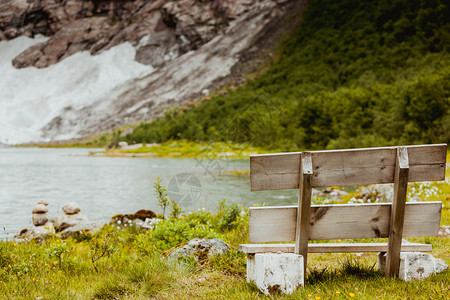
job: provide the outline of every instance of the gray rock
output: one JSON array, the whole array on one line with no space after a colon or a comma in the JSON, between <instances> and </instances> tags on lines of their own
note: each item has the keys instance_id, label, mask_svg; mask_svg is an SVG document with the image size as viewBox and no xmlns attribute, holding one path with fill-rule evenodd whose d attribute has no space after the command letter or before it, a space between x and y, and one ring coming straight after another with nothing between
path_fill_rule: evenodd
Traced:
<instances>
[{"instance_id":1,"label":"gray rock","mask_svg":"<svg viewBox=\"0 0 450 300\"><path fill-rule=\"evenodd\" d=\"M48 202L44 200L40 200L37 204L41 204L47 206L50 204Z\"/></svg>"},{"instance_id":2,"label":"gray rock","mask_svg":"<svg viewBox=\"0 0 450 300\"><path fill-rule=\"evenodd\" d=\"M80 208L78 204L74 202L70 202L68 203L62 207L63 212L67 215L71 215L76 214L80 212Z\"/></svg>"},{"instance_id":3,"label":"gray rock","mask_svg":"<svg viewBox=\"0 0 450 300\"><path fill-rule=\"evenodd\" d=\"M46 224L48 222L48 218L47 214L43 213L39 213L39 214L34 213L32 216L32 220L34 225L36 226L40 226Z\"/></svg>"},{"instance_id":4,"label":"gray rock","mask_svg":"<svg viewBox=\"0 0 450 300\"><path fill-rule=\"evenodd\" d=\"M118 145L120 148L124 148L128 146L128 143L125 141L120 141L118 144Z\"/></svg>"},{"instance_id":5,"label":"gray rock","mask_svg":"<svg viewBox=\"0 0 450 300\"><path fill-rule=\"evenodd\" d=\"M47 209L46 205L41 204L37 204L32 211L33 214L38 214L47 213L48 211L48 207Z\"/></svg>"},{"instance_id":6,"label":"gray rock","mask_svg":"<svg viewBox=\"0 0 450 300\"><path fill-rule=\"evenodd\" d=\"M358 193L351 199L350 199L349 203L376 203L391 202L393 197L393 184L376 184L362 187L358 189Z\"/></svg>"},{"instance_id":7,"label":"gray rock","mask_svg":"<svg viewBox=\"0 0 450 300\"><path fill-rule=\"evenodd\" d=\"M444 225L440 227L439 232L439 236L450 236L450 226L448 226Z\"/></svg>"},{"instance_id":8,"label":"gray rock","mask_svg":"<svg viewBox=\"0 0 450 300\"><path fill-rule=\"evenodd\" d=\"M48 222L43 225L34 227L35 228L26 228L21 230L19 234L14 237L19 241L29 241L35 239L37 239L41 241L45 239L48 235L56 233L55 232L55 230L52 224Z\"/></svg>"},{"instance_id":9,"label":"gray rock","mask_svg":"<svg viewBox=\"0 0 450 300\"><path fill-rule=\"evenodd\" d=\"M54 234L55 232L53 225L49 222L45 224L44 225L35 227L34 230L34 234L38 236L45 236L50 234Z\"/></svg>"},{"instance_id":10,"label":"gray rock","mask_svg":"<svg viewBox=\"0 0 450 300\"><path fill-rule=\"evenodd\" d=\"M57 223L56 228L58 231L62 231L70 227L73 227L84 223L88 223L89 222L87 217L80 213L76 213L78 214L67 215L67 214L57 220Z\"/></svg>"},{"instance_id":11,"label":"gray rock","mask_svg":"<svg viewBox=\"0 0 450 300\"><path fill-rule=\"evenodd\" d=\"M405 281L420 280L424 279L438 273L445 271L449 266L441 259L434 258L431 254L418 252L401 252L400 257L399 278ZM385 252L380 252L377 259L378 269L383 273L385 272L386 264L386 258L387 256Z\"/></svg>"},{"instance_id":12,"label":"gray rock","mask_svg":"<svg viewBox=\"0 0 450 300\"><path fill-rule=\"evenodd\" d=\"M416 195L412 196L414 197L411 197L409 201L412 202L421 202L422 200L421 198Z\"/></svg>"},{"instance_id":13,"label":"gray rock","mask_svg":"<svg viewBox=\"0 0 450 300\"><path fill-rule=\"evenodd\" d=\"M67 228L62 231L61 232L61 238L65 239L70 237L74 237L80 235L84 235L91 232L96 231L97 227L95 223L84 222L77 225L70 227Z\"/></svg>"},{"instance_id":14,"label":"gray rock","mask_svg":"<svg viewBox=\"0 0 450 300\"><path fill-rule=\"evenodd\" d=\"M143 226L145 222L143 220L139 219L134 219L132 222L133 225L138 228L142 228L142 224Z\"/></svg>"},{"instance_id":15,"label":"gray rock","mask_svg":"<svg viewBox=\"0 0 450 300\"><path fill-rule=\"evenodd\" d=\"M173 251L169 256L171 258L178 258L182 256L192 256L198 261L203 261L204 259L213 255L222 255L229 251L231 248L228 244L219 239L198 239L198 238L189 241L186 245L180 248Z\"/></svg>"}]
</instances>

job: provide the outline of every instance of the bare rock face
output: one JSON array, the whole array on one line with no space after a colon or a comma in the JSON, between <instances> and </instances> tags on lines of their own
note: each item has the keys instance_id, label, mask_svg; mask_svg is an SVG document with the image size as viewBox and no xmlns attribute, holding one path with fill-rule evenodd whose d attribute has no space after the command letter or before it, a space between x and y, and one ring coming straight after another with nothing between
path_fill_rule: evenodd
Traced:
<instances>
[{"instance_id":1,"label":"bare rock face","mask_svg":"<svg viewBox=\"0 0 450 300\"><path fill-rule=\"evenodd\" d=\"M63 1L51 0L40 1L6 0L0 6L0 41L11 39L23 35L32 37L38 34L52 37L47 41L26 50L13 60L13 64L17 69L32 66L44 68L80 51L88 51L95 54L127 41L132 43L137 49L136 59L142 63L159 66L185 52L196 49L227 29L230 21L247 12L258 2L266 6L272 6L277 2L269 0L262 1L248 0L225 0L203 1L190 0L168 1L158 0L154 1L134 0L136 1L114 0Z\"/></svg>"},{"instance_id":2,"label":"bare rock face","mask_svg":"<svg viewBox=\"0 0 450 300\"><path fill-rule=\"evenodd\" d=\"M13 65L17 68L21 68L30 66L34 66L40 68L46 67L59 61L75 53L86 50L94 53L107 43L107 38L111 33L111 28L106 21L106 17L93 18L76 20L71 22L66 26L61 29L48 41L31 47L23 52L13 60Z\"/></svg>"}]
</instances>

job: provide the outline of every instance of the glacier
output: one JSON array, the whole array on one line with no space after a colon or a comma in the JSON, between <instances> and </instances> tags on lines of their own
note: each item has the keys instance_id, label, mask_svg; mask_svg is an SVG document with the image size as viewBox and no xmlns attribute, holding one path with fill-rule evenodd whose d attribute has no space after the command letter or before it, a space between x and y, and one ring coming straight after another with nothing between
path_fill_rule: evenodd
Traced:
<instances>
[{"instance_id":1,"label":"glacier","mask_svg":"<svg viewBox=\"0 0 450 300\"><path fill-rule=\"evenodd\" d=\"M99 54L93 56L87 51L77 53L55 64L43 69L39 69L32 67L21 69L13 68L11 61L20 53L31 46L46 41L46 37L38 36L33 39L23 36L12 40L0 42L0 143L7 144L21 144L25 143L49 141L49 138L43 137L43 127L56 117L62 115L65 110L70 109L80 110L96 101L100 98L107 99L107 95L116 87L128 81L151 74L155 69L151 66L142 64L134 60L136 52L135 48L128 42L121 44ZM58 137L62 140L77 137L72 135Z\"/></svg>"}]
</instances>

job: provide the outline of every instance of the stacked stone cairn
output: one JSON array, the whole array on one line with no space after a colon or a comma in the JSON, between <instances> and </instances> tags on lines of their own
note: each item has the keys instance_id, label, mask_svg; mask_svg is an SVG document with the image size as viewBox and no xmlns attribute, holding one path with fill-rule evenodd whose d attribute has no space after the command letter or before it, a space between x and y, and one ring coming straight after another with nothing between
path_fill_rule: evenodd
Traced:
<instances>
[{"instance_id":1,"label":"stacked stone cairn","mask_svg":"<svg viewBox=\"0 0 450 300\"><path fill-rule=\"evenodd\" d=\"M61 232L61 237L64 238L80 234L84 234L90 231L95 230L95 224L91 224L86 216L81 213L81 210L78 204L73 202L70 202L65 205L62 208L64 215L56 220L56 227L57 231Z\"/></svg>"},{"instance_id":2,"label":"stacked stone cairn","mask_svg":"<svg viewBox=\"0 0 450 300\"><path fill-rule=\"evenodd\" d=\"M48 207L47 209L48 203L44 200L40 200L37 204L32 211L32 219L34 227L30 228L23 229L20 233L18 237L20 238L31 239L36 238L41 239L50 234L55 234L55 229L53 225L49 220L48 215Z\"/></svg>"},{"instance_id":3,"label":"stacked stone cairn","mask_svg":"<svg viewBox=\"0 0 450 300\"><path fill-rule=\"evenodd\" d=\"M34 234L38 236L44 236L46 235L55 233L55 230L53 224L49 221L47 213L48 211L48 207L47 209L48 204L49 203L44 200L40 200L32 211L32 217L33 225L35 226L34 230Z\"/></svg>"}]
</instances>

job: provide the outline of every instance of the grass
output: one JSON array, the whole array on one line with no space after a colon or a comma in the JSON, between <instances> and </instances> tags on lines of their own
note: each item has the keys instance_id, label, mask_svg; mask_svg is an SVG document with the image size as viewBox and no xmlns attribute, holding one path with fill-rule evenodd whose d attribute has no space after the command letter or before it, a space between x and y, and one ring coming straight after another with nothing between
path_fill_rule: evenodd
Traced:
<instances>
[{"instance_id":1,"label":"grass","mask_svg":"<svg viewBox=\"0 0 450 300\"><path fill-rule=\"evenodd\" d=\"M260 147L254 147L247 144L243 144L220 142L195 142L184 140L177 141L169 141L159 144L143 144L141 148L127 150L115 149L111 149L101 152L94 153L92 154L98 156L147 157L159 157L182 158L196 158L205 157L210 158L225 157L235 159L241 159L248 158L251 154L267 153L268 151Z\"/></svg>"}]
</instances>

